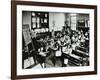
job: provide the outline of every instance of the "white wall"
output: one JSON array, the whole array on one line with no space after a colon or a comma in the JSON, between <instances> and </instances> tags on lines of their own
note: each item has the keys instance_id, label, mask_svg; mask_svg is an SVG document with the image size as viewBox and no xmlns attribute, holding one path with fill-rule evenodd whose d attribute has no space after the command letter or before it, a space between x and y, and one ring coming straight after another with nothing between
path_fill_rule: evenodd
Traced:
<instances>
[{"instance_id":1,"label":"white wall","mask_svg":"<svg viewBox=\"0 0 100 80\"><path fill-rule=\"evenodd\" d=\"M10 0L0 0L0 80L10 80L10 73L11 71L10 72L11 68L10 70L11 66L11 11ZM36 1L54 2L63 3L69 3L78 4L82 3L83 4L96 5L94 4L98 5L98 50L99 48L100 47L99 43L100 45L100 38L99 33L100 35L100 23L99 25L100 19L100 0L33 0ZM61 80L100 80L100 57L99 59L100 55L100 50L99 50L98 51L98 74L96 75L92 75L76 76L65 77L51 78L47 78L33 79L30 80L58 80L56 79Z\"/></svg>"},{"instance_id":2,"label":"white wall","mask_svg":"<svg viewBox=\"0 0 100 80\"><path fill-rule=\"evenodd\" d=\"M64 26L65 16L65 14L64 13L60 13L56 12L58 13L54 12L53 13L49 13L49 26L50 32L53 28L53 21L54 19L55 23L54 29L55 31L62 30L62 26ZM61 20L60 21L60 19L61 19Z\"/></svg>"}]
</instances>

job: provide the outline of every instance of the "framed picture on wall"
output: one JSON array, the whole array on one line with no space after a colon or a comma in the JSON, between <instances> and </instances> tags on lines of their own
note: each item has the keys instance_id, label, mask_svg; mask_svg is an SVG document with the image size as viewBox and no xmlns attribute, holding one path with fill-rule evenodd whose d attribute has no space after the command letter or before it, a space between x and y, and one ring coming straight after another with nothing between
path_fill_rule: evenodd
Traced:
<instances>
[{"instance_id":1,"label":"framed picture on wall","mask_svg":"<svg viewBox=\"0 0 100 80\"><path fill-rule=\"evenodd\" d=\"M97 6L95 5L90 5L74 4L54 3L41 2L21 1L11 1L11 80L18 79L41 78L48 77L72 76L79 75L88 75L97 74Z\"/></svg>"}]
</instances>

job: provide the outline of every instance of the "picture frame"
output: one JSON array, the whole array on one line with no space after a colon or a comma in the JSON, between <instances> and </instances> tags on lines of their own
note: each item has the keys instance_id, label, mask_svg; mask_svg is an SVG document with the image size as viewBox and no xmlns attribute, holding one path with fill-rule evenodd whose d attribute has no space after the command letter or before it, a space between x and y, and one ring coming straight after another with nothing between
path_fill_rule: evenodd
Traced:
<instances>
[{"instance_id":1,"label":"picture frame","mask_svg":"<svg viewBox=\"0 0 100 80\"><path fill-rule=\"evenodd\" d=\"M57 3L41 2L25 1L11 1L11 78L12 80L19 79L23 79L38 78L55 77L67 76L71 76L88 75L92 75L97 74L97 6L95 5L89 5L77 4L73 4ZM54 12L54 11L57 12L57 11L60 12L62 11L59 11L61 8L63 13L64 12L68 11L73 13L73 12L77 11L78 13L80 12L83 13L82 11L87 11L88 14L89 12L91 18L90 19L90 25L93 27L90 27L90 44L92 46L90 46L93 50L93 52L92 51L92 50L89 51L92 52L92 53L90 53L90 58L93 59L90 63L92 66L93 67L89 66L88 68L86 67L87 68L82 67L83 71L80 68L80 71L77 71L79 69L74 68L72 68L77 70L75 71L74 70L70 71L64 71L68 69L63 68L59 68L63 71L60 72L58 67L57 69L55 68L54 70L50 68L49 70L49 67L46 71L45 69L43 70L36 70L34 68L32 73L31 70L27 69L23 70L20 72L19 67L22 68L22 66L20 66L18 62L22 62L21 61L22 58L19 58L23 56L17 56L23 54L21 53L20 52L18 48L20 48L23 46L19 45L21 41L22 40L19 33L22 33L22 28L21 30L18 26L22 27L22 23L21 23L22 21L22 13L19 13L26 10L27 12L27 10L31 11L31 9L35 10L39 12L40 10L51 12L49 11ZM49 21L45 19L46 24ZM48 15L46 14L45 16L47 17ZM40 24L37 25L40 27ZM81 23L78 25L82 25ZM92 42L95 44L91 44ZM75 19L75 18L76 17L72 18ZM72 29L74 29L73 26ZM41 8L38 7L43 7ZM41 20L43 21L42 18ZM74 24L74 19L73 22ZM27 71L28 73L25 72ZM57 72L54 71L59 71ZM25 74L22 73L27 73ZM80 10L79 12L78 11L79 10ZM21 16L18 16L20 15L21 15ZM21 17L21 18L20 18L18 17ZM55 25L54 23L53 25ZM73 23L72 25L74 25ZM93 36L92 34L93 32ZM18 42L19 40L20 42ZM93 65L92 63L93 61ZM38 21L39 23L39 20ZM89 69L90 68L92 69Z\"/></svg>"}]
</instances>

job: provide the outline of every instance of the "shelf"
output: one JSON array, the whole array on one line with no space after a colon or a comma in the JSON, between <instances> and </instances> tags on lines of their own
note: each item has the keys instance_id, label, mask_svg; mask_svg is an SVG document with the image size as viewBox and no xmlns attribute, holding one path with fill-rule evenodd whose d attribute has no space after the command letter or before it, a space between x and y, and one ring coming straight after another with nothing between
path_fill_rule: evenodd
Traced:
<instances>
[{"instance_id":1,"label":"shelf","mask_svg":"<svg viewBox=\"0 0 100 80\"><path fill-rule=\"evenodd\" d=\"M47 12L32 12L31 18L32 16L32 20L31 24L32 22L32 28L31 26L32 29L35 28L33 29L37 28L35 29L40 28L49 28L49 13Z\"/></svg>"}]
</instances>

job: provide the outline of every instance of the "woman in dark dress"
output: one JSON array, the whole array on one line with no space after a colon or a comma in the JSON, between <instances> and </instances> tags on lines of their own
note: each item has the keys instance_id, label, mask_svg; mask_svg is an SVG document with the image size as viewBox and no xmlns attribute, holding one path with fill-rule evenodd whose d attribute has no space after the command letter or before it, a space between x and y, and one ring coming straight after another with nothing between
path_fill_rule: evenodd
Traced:
<instances>
[{"instance_id":1,"label":"woman in dark dress","mask_svg":"<svg viewBox=\"0 0 100 80\"><path fill-rule=\"evenodd\" d=\"M35 62L35 65L38 57L38 50L40 47L40 43L37 41L36 36L37 36L35 31L32 30L31 34L33 46L34 46L35 50L33 53L33 57Z\"/></svg>"}]
</instances>

